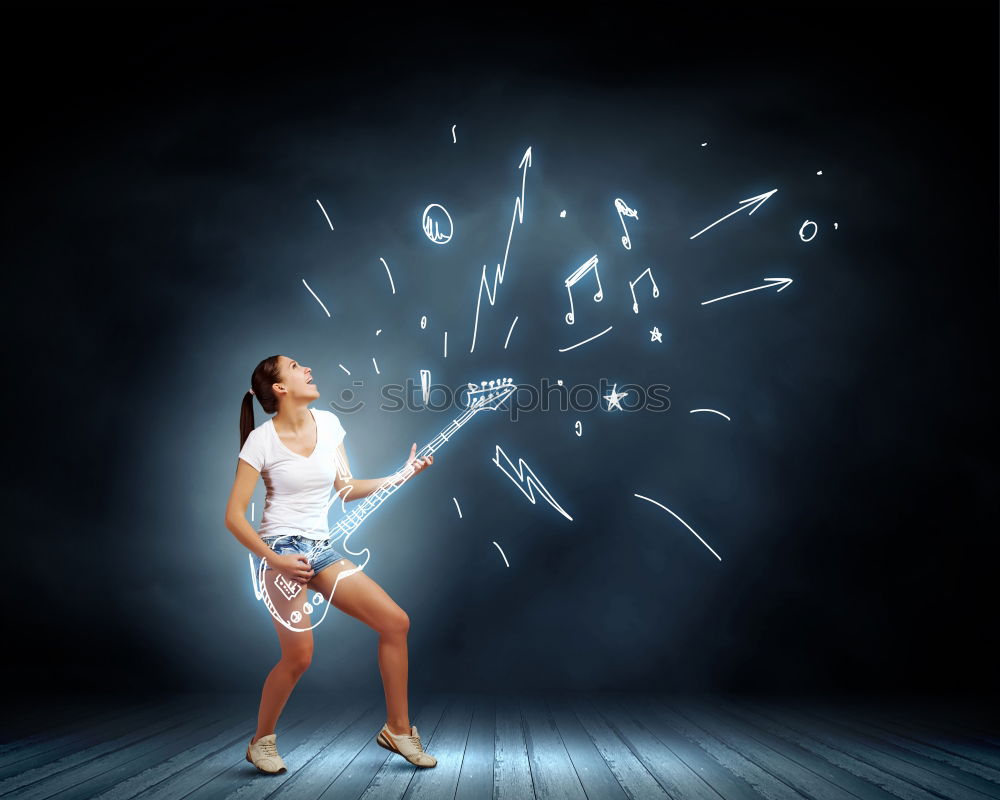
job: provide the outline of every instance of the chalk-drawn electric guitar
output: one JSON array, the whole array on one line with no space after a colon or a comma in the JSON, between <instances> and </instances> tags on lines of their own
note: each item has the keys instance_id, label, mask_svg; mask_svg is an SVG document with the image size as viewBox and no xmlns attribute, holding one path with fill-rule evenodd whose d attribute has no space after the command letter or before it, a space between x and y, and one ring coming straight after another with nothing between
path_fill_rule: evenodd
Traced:
<instances>
[{"instance_id":1,"label":"chalk-drawn electric guitar","mask_svg":"<svg viewBox=\"0 0 1000 800\"><path fill-rule=\"evenodd\" d=\"M290 580L273 568L268 571L266 558L260 559L259 565L255 565L253 554L249 554L254 596L262 601L274 618L287 628L297 632L310 631L322 622L330 608L329 598L317 591L303 602L291 602L306 589L304 585ZM366 547L358 554L346 547L346 541L374 511L406 481L414 474L413 466L409 462L404 468L388 478L356 508L338 522L328 531L329 537L318 541L307 557L312 561L311 555L327 545L343 539L342 549L351 556L365 555L364 562L353 568L339 571L332 594L340 580L364 568L371 555ZM434 453L474 416L481 411L498 409L517 387L510 378L500 378L479 384L467 383L468 408L415 454L415 458L423 458ZM271 593L275 588L283 597L286 605L300 607L290 611L287 620L276 606ZM310 615L320 606L324 606L322 615L315 623L310 624ZM327 505L327 510L341 493L337 491ZM351 489L348 485L343 490L348 497Z\"/></svg>"}]
</instances>

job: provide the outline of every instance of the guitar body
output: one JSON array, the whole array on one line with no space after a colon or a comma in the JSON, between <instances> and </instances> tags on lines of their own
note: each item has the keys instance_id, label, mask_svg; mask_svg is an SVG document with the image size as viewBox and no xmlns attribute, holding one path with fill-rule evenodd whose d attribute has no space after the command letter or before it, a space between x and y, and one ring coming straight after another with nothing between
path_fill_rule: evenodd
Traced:
<instances>
[{"instance_id":1,"label":"guitar body","mask_svg":"<svg viewBox=\"0 0 1000 800\"><path fill-rule=\"evenodd\" d=\"M325 618L337 586L342 579L364 569L370 558L370 551L365 547L357 554L343 546L344 551L357 565L351 568L342 570L338 573L329 597L318 590L290 579L269 565L266 558L260 559L259 565L254 563L254 557L250 554L251 578L255 597L262 602L276 620L289 630L296 632L305 632L317 627ZM319 617L314 623L311 618L318 613ZM359 557L364 556L363 562Z\"/></svg>"}]
</instances>

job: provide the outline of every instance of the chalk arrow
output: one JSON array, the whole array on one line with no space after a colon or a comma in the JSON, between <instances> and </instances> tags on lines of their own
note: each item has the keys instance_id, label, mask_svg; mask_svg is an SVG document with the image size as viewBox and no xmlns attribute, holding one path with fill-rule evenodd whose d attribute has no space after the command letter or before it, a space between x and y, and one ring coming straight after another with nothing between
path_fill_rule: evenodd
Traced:
<instances>
[{"instance_id":1,"label":"chalk arrow","mask_svg":"<svg viewBox=\"0 0 1000 800\"><path fill-rule=\"evenodd\" d=\"M524 200L527 170L532 164L532 148L528 146L518 166L518 170L523 170L522 179L522 188L520 196L515 198L514 207L503 264L498 264L492 282L492 293L490 289L490 283L487 279L486 264L483 265L481 279L478 292L472 342L469 352L474 352L478 328L478 321L482 295L485 289L490 306L495 305L497 286L503 282L515 220L519 223L523 223Z\"/></svg>"},{"instance_id":2,"label":"chalk arrow","mask_svg":"<svg viewBox=\"0 0 1000 800\"><path fill-rule=\"evenodd\" d=\"M749 214L751 215L768 199L778 190L774 189L769 192L740 201L740 207L726 215L689 238L693 239L729 217L746 209L750 208Z\"/></svg>"},{"instance_id":3,"label":"chalk arrow","mask_svg":"<svg viewBox=\"0 0 1000 800\"><path fill-rule=\"evenodd\" d=\"M765 278L766 284L730 294L707 301L704 301L700 304L704 305L741 294L763 289L770 288L778 286L777 291L780 292L794 281L789 278Z\"/></svg>"},{"instance_id":4,"label":"chalk arrow","mask_svg":"<svg viewBox=\"0 0 1000 800\"><path fill-rule=\"evenodd\" d=\"M527 168L532 166L532 157L531 148L529 145L521 161L518 166L518 170L523 170L522 179L522 189L520 197L521 201L518 208L519 212L519 222L523 222L523 214ZM506 260L506 252L505 254L505 262Z\"/></svg>"}]
</instances>

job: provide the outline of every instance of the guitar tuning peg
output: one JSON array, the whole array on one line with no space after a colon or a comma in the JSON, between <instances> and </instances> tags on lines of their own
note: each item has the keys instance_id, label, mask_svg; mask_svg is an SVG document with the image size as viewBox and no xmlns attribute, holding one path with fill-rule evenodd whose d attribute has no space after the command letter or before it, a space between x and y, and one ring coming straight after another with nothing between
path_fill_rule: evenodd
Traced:
<instances>
[{"instance_id":1,"label":"guitar tuning peg","mask_svg":"<svg viewBox=\"0 0 1000 800\"><path fill-rule=\"evenodd\" d=\"M486 387L486 381L484 380L482 381L481 382L481 387L484 388Z\"/></svg>"}]
</instances>

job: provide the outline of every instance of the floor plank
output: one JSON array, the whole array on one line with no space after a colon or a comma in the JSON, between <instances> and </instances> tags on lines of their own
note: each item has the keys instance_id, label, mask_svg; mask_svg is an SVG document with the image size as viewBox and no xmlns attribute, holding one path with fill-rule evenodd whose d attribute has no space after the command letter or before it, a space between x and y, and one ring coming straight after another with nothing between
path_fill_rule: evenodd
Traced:
<instances>
[{"instance_id":1,"label":"floor plank","mask_svg":"<svg viewBox=\"0 0 1000 800\"><path fill-rule=\"evenodd\" d=\"M867 781L893 795L908 800L930 800L936 796L925 790L882 770L835 747L828 745L819 738L774 716L781 712L771 704L764 705L748 701L743 701L738 704L741 709L762 728L817 754L838 767Z\"/></svg>"},{"instance_id":2,"label":"floor plank","mask_svg":"<svg viewBox=\"0 0 1000 800\"><path fill-rule=\"evenodd\" d=\"M636 717L627 713L620 705L596 695L590 695L592 706L610 730L635 756L643 766L669 796L685 798L692 800L721 800L718 792L670 748L659 739Z\"/></svg>"},{"instance_id":3,"label":"floor plank","mask_svg":"<svg viewBox=\"0 0 1000 800\"><path fill-rule=\"evenodd\" d=\"M123 735L144 719L154 719L168 709L176 707L177 703L172 700L163 700L136 708L123 708L90 725L82 724L69 729L59 729L47 734L40 734L8 743L8 749L0 758L0 780L57 760L87 747L103 743L109 739ZM191 708L195 706L188 702L186 706Z\"/></svg>"},{"instance_id":4,"label":"floor plank","mask_svg":"<svg viewBox=\"0 0 1000 800\"><path fill-rule=\"evenodd\" d=\"M187 767L142 791L143 800L178 800L183 797L200 795L204 797L223 797L232 786L236 773L241 772L245 775L256 773L256 768L245 761L246 748L256 726L255 714L253 721L244 728L242 735L218 749L209 751L206 747L203 756ZM278 740L281 747L293 746L311 730L307 722L316 719L317 710L321 715L329 704L310 708L305 703L288 703L279 721ZM212 794L216 790L222 790L220 794Z\"/></svg>"},{"instance_id":5,"label":"floor plank","mask_svg":"<svg viewBox=\"0 0 1000 800\"><path fill-rule=\"evenodd\" d=\"M804 795L797 791L787 782L758 765L749 755L745 755L702 727L660 703L656 703L656 711L665 722L678 733L696 743L733 774L752 786L758 794L770 800L801 800Z\"/></svg>"},{"instance_id":6,"label":"floor plank","mask_svg":"<svg viewBox=\"0 0 1000 800\"><path fill-rule=\"evenodd\" d=\"M972 704L967 701L959 702L938 699L920 702L905 702L897 701L890 704L882 704L881 715L906 727L931 731L951 731L964 737L976 737L993 740L994 745L1000 737L1000 704L997 697Z\"/></svg>"},{"instance_id":7,"label":"floor plank","mask_svg":"<svg viewBox=\"0 0 1000 800\"><path fill-rule=\"evenodd\" d=\"M0 729L0 765L7 763L8 756L24 748L44 742L52 742L55 738L73 734L87 728L93 729L134 712L138 708L144 708L163 702L161 698L155 701L145 700L132 705L121 705L109 706L106 701L99 698L89 698L78 701L60 699L56 708L49 705L53 700L36 700L35 704L15 709L5 708ZM44 715L39 713L39 708L45 708ZM65 709L63 705L70 705L71 709Z\"/></svg>"},{"instance_id":8,"label":"floor plank","mask_svg":"<svg viewBox=\"0 0 1000 800\"><path fill-rule=\"evenodd\" d=\"M964 756L953 753L934 735L919 734L907 729L888 723L881 719L866 717L863 721L852 717L845 723L850 727L869 732L903 748L955 767L970 774L976 775L1000 787L1000 769L996 769Z\"/></svg>"},{"instance_id":9,"label":"floor plank","mask_svg":"<svg viewBox=\"0 0 1000 800\"><path fill-rule=\"evenodd\" d=\"M546 692L518 694L432 693L413 697L410 714L427 750L439 760L434 769L419 768L377 746L374 737L386 719L383 697L292 696L279 724L278 744L289 770L281 775L265 775L245 761L245 749L256 724L256 697L170 698L138 708L96 704L92 724L57 726L46 735L35 732L2 745L0 759L0 800L360 800L752 800L1000 800L1000 747L962 730L958 720L935 727L923 716L913 729L892 703L773 700L715 695L698 698L623 692Z\"/></svg>"},{"instance_id":10,"label":"floor plank","mask_svg":"<svg viewBox=\"0 0 1000 800\"><path fill-rule=\"evenodd\" d=\"M529 761L525 743L521 717L516 696L504 695L497 699L496 708L496 725L493 784L494 788L494 800L520 800L535 797Z\"/></svg>"},{"instance_id":11,"label":"floor plank","mask_svg":"<svg viewBox=\"0 0 1000 800\"><path fill-rule=\"evenodd\" d=\"M90 769L90 762L182 725L191 712L190 708L174 709L172 713L157 713L159 709L135 717L133 727L125 733L89 746L80 747L53 760L49 759L54 755L58 755L61 751L29 757L10 767L23 766L23 770L0 781L0 796L17 790L23 795L34 795L36 790L28 788L36 784L46 786L70 779L78 771ZM81 744L92 739L94 733L81 737Z\"/></svg>"},{"instance_id":12,"label":"floor plank","mask_svg":"<svg viewBox=\"0 0 1000 800\"><path fill-rule=\"evenodd\" d=\"M823 707L802 709L808 716L816 716L829 722L855 739L894 755L900 759L973 789L993 798L1000 798L1000 786L997 782L1000 777L1000 771L982 766L983 775L977 775L945 759L930 757L937 752L935 747L920 748L925 752L920 752L912 747L906 747L890 734L846 717L844 710Z\"/></svg>"},{"instance_id":13,"label":"floor plank","mask_svg":"<svg viewBox=\"0 0 1000 800\"><path fill-rule=\"evenodd\" d=\"M475 697L474 709L467 738L454 800L480 800L493 797L493 782L496 722L496 701L492 695L478 694Z\"/></svg>"},{"instance_id":14,"label":"floor plank","mask_svg":"<svg viewBox=\"0 0 1000 800\"><path fill-rule=\"evenodd\" d=\"M618 701L634 718L642 721L654 735L682 759L688 767L698 774L720 795L728 800L755 800L761 796L751 784L729 769L706 749L693 740L679 733L669 725L663 714L665 708L650 697L621 696Z\"/></svg>"},{"instance_id":15,"label":"floor plank","mask_svg":"<svg viewBox=\"0 0 1000 800\"><path fill-rule=\"evenodd\" d=\"M723 698L716 698L707 703L707 709L713 712L728 725L748 736L752 737L761 743L838 786L850 794L862 800L894 800L895 796L864 779L834 764L792 740L780 737L757 719ZM704 698L702 704L706 704Z\"/></svg>"},{"instance_id":16,"label":"floor plank","mask_svg":"<svg viewBox=\"0 0 1000 800\"><path fill-rule=\"evenodd\" d=\"M550 800L586 800L587 796L577 774L576 769L542 697L538 695L521 696L519 704L525 737L525 744L535 795Z\"/></svg>"},{"instance_id":17,"label":"floor plank","mask_svg":"<svg viewBox=\"0 0 1000 800\"><path fill-rule=\"evenodd\" d=\"M208 731L192 738L187 747L158 764L152 765L94 796L94 800L127 800L151 789L155 786L198 767L199 763L222 751L239 746L240 742L248 741L256 726L257 713L247 708L240 713L235 712L223 720L228 723L237 720L214 735Z\"/></svg>"},{"instance_id":18,"label":"floor plank","mask_svg":"<svg viewBox=\"0 0 1000 800\"><path fill-rule=\"evenodd\" d=\"M160 730L153 736L88 763L85 768L61 774L57 780L44 787L44 792L25 793L23 797L40 799L50 797L60 800L87 800L149 768L161 763L186 749L196 742L200 742L224 729L227 720L234 709L227 709L221 715L221 720L205 713L191 713L180 726ZM32 788L43 789L41 783Z\"/></svg>"},{"instance_id":19,"label":"floor plank","mask_svg":"<svg viewBox=\"0 0 1000 800\"><path fill-rule=\"evenodd\" d=\"M972 762L980 764L995 772L1000 772L1000 739L992 741L987 737L967 733L960 728L945 721L933 726L921 721L899 722L897 716L884 717L880 715L877 723L880 727Z\"/></svg>"},{"instance_id":20,"label":"floor plank","mask_svg":"<svg viewBox=\"0 0 1000 800\"><path fill-rule=\"evenodd\" d=\"M889 755L880 752L839 732L815 718L807 718L792 709L770 706L764 711L768 717L823 745L829 754L834 751L851 760L844 767L850 771L858 770L861 765L868 768L859 770L869 779L891 792L909 800L928 800L935 795L960 800L984 800L980 793L970 794L961 787Z\"/></svg>"},{"instance_id":21,"label":"floor plank","mask_svg":"<svg viewBox=\"0 0 1000 800\"><path fill-rule=\"evenodd\" d=\"M732 719L718 713L699 702L690 701L682 706L673 706L674 710L712 734L750 759L760 767L781 780L803 795L818 800L852 800L855 796L843 787L838 775L820 764L805 764L792 753L778 742L768 741L747 731L741 726L734 725Z\"/></svg>"},{"instance_id":22,"label":"floor plank","mask_svg":"<svg viewBox=\"0 0 1000 800\"><path fill-rule=\"evenodd\" d=\"M546 706L575 769L578 778L588 798L601 798L605 800L624 800L629 797L611 763L582 724L573 708L583 703L583 697L565 698L548 694L545 698ZM661 798L666 796L660 787L637 762L630 752L632 768L638 765L647 781L643 788L649 789L651 793L636 793L632 795L647 798ZM636 788L634 782L630 788Z\"/></svg>"}]
</instances>

